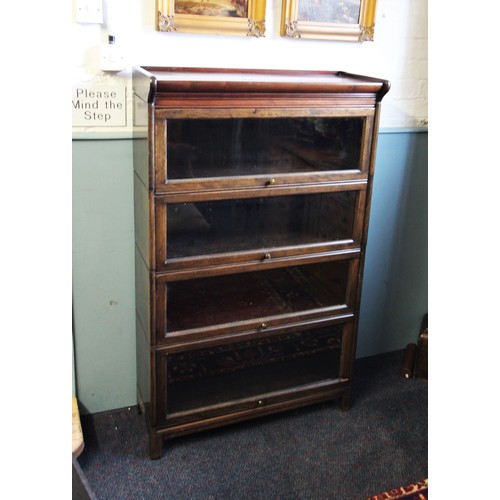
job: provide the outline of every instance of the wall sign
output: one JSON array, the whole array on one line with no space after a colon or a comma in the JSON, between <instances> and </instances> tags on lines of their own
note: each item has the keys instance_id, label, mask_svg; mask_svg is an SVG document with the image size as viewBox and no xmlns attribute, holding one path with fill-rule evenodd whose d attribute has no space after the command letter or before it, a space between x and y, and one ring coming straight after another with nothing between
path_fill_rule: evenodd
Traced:
<instances>
[{"instance_id":1,"label":"wall sign","mask_svg":"<svg viewBox=\"0 0 500 500\"><path fill-rule=\"evenodd\" d=\"M90 85L78 85L73 87L72 98L72 125L78 127L87 127L126 126L126 86Z\"/></svg>"}]
</instances>

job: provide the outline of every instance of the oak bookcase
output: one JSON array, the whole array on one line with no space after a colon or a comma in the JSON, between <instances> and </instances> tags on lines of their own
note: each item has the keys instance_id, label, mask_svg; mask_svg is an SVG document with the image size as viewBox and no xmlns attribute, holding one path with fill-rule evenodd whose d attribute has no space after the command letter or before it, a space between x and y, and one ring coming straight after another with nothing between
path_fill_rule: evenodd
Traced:
<instances>
[{"instance_id":1,"label":"oak bookcase","mask_svg":"<svg viewBox=\"0 0 500 500\"><path fill-rule=\"evenodd\" d=\"M139 67L134 69L134 173L136 272L137 362L138 401L148 423L151 458L161 458L165 439L331 399L339 398L342 410L350 407L362 278L381 99L390 88L385 80L338 72L245 70Z\"/></svg>"}]
</instances>

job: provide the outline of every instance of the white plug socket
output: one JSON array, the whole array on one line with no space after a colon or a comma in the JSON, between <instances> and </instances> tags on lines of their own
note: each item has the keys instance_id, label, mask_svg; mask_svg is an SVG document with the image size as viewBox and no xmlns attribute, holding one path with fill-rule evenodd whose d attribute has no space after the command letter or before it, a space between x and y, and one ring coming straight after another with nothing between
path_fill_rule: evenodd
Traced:
<instances>
[{"instance_id":1,"label":"white plug socket","mask_svg":"<svg viewBox=\"0 0 500 500\"><path fill-rule=\"evenodd\" d=\"M114 36L109 36L109 44L101 46L101 60L100 69L103 71L120 71L125 69L125 59L120 47L114 43Z\"/></svg>"},{"instance_id":2,"label":"white plug socket","mask_svg":"<svg viewBox=\"0 0 500 500\"><path fill-rule=\"evenodd\" d=\"M102 0L76 0L76 20L78 23L103 24L103 11Z\"/></svg>"}]
</instances>

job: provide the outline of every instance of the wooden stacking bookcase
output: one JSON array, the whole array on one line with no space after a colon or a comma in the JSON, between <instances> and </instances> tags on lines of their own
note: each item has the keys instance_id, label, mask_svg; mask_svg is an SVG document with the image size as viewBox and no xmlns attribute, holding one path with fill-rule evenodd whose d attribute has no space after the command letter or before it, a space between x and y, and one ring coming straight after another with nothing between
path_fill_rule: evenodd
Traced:
<instances>
[{"instance_id":1,"label":"wooden stacking bookcase","mask_svg":"<svg viewBox=\"0 0 500 500\"><path fill-rule=\"evenodd\" d=\"M388 81L339 72L241 70L140 67L134 69L134 175L136 270L137 366L138 403L148 422L151 458L161 458L165 439L335 398L344 411L350 407L364 257L366 244L380 104L389 87Z\"/></svg>"}]
</instances>

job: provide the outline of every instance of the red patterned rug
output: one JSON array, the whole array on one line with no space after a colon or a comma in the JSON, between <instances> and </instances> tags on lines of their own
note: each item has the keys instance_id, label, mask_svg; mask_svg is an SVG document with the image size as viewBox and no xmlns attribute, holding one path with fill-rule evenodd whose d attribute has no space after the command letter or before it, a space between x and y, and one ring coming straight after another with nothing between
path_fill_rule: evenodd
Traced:
<instances>
[{"instance_id":1,"label":"red patterned rug","mask_svg":"<svg viewBox=\"0 0 500 500\"><path fill-rule=\"evenodd\" d=\"M414 484L410 484L399 488L389 490L380 494L373 496L367 497L366 500L385 500L392 499L424 500L428 499L428 479L425 479Z\"/></svg>"}]
</instances>

